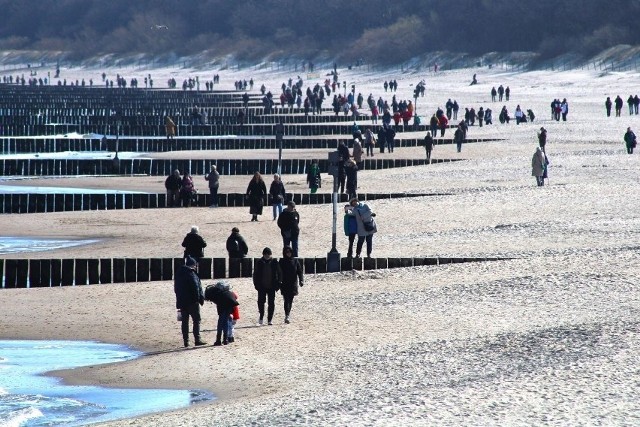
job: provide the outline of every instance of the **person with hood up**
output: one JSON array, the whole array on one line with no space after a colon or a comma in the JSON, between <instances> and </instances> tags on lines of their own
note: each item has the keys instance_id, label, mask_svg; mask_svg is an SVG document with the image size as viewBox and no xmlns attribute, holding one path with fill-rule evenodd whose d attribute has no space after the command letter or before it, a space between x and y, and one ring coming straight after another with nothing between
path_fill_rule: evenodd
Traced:
<instances>
[{"instance_id":1,"label":"person with hood up","mask_svg":"<svg viewBox=\"0 0 640 427\"><path fill-rule=\"evenodd\" d=\"M537 147L532 159L532 176L536 177L536 182L538 186L544 186L544 180L543 176L545 171L545 156L540 147Z\"/></svg>"},{"instance_id":2,"label":"person with hood up","mask_svg":"<svg viewBox=\"0 0 640 427\"><path fill-rule=\"evenodd\" d=\"M290 246L284 246L283 251L283 256L279 261L279 266L282 273L282 278L281 293L283 298L285 317L284 322L288 325L290 322L290 314L294 297L298 295L300 286L301 288L304 284L304 280L303 271L300 262L295 258L294 251Z\"/></svg>"},{"instance_id":3,"label":"person with hood up","mask_svg":"<svg viewBox=\"0 0 640 427\"><path fill-rule=\"evenodd\" d=\"M266 196L267 196L267 192L266 185L259 172L255 172L247 188L246 193L250 207L250 213L252 217L251 221L258 221L258 216L262 214Z\"/></svg>"},{"instance_id":4,"label":"person with hood up","mask_svg":"<svg viewBox=\"0 0 640 427\"><path fill-rule=\"evenodd\" d=\"M629 126L624 136L624 139L628 154L633 154L633 150L636 146L637 143L635 134L631 129Z\"/></svg>"}]
</instances>

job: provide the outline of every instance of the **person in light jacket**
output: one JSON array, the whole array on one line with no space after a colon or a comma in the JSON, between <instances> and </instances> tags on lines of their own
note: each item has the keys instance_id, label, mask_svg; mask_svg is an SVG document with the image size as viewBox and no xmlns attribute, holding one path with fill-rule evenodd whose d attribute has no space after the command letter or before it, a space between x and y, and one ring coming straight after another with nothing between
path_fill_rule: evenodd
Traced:
<instances>
[{"instance_id":1,"label":"person in light jacket","mask_svg":"<svg viewBox=\"0 0 640 427\"><path fill-rule=\"evenodd\" d=\"M537 186L544 186L544 178L543 178L545 166L545 157L540 147L537 147L532 159L532 176L536 177Z\"/></svg>"},{"instance_id":2,"label":"person in light jacket","mask_svg":"<svg viewBox=\"0 0 640 427\"><path fill-rule=\"evenodd\" d=\"M377 231L377 225L374 219L375 215L367 204L362 203L356 198L351 198L350 203L351 208L346 214L356 217L358 239L356 247L356 258L360 258L361 251L364 243L366 240L367 248L367 257L371 257L373 242L373 236Z\"/></svg>"}]
</instances>

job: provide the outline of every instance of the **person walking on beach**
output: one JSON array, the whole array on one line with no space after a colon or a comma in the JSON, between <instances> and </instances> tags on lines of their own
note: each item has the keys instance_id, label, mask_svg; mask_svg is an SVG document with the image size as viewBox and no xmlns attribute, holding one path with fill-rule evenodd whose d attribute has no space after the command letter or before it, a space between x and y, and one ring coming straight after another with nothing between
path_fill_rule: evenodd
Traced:
<instances>
[{"instance_id":1,"label":"person walking on beach","mask_svg":"<svg viewBox=\"0 0 640 427\"><path fill-rule=\"evenodd\" d=\"M248 247L245 240L240 234L238 227L233 227L230 235L227 239L226 244L226 248L228 252L229 258L245 258L248 252Z\"/></svg>"},{"instance_id":2,"label":"person walking on beach","mask_svg":"<svg viewBox=\"0 0 640 427\"><path fill-rule=\"evenodd\" d=\"M612 106L612 102L610 98L611 97L607 97L606 102L605 100L605 105L607 117L610 117L611 110Z\"/></svg>"},{"instance_id":3,"label":"person walking on beach","mask_svg":"<svg viewBox=\"0 0 640 427\"><path fill-rule=\"evenodd\" d=\"M321 176L319 167L316 160L314 160L311 165L307 174L306 181L309 187L312 194L316 193L319 188L321 188Z\"/></svg>"},{"instance_id":4,"label":"person walking on beach","mask_svg":"<svg viewBox=\"0 0 640 427\"><path fill-rule=\"evenodd\" d=\"M387 126L385 130L385 142L387 147L387 151L391 153L393 153L394 152L395 144L396 131L391 126Z\"/></svg>"},{"instance_id":5,"label":"person walking on beach","mask_svg":"<svg viewBox=\"0 0 640 427\"><path fill-rule=\"evenodd\" d=\"M348 213L356 218L358 239L356 247L356 258L360 258L361 251L364 243L366 240L367 248L367 257L371 257L373 242L373 234L377 232L377 225L374 219L375 215L367 204L362 203L361 204L357 198L351 198L350 203L351 208Z\"/></svg>"},{"instance_id":6,"label":"person walking on beach","mask_svg":"<svg viewBox=\"0 0 640 427\"><path fill-rule=\"evenodd\" d=\"M211 196L211 203L210 207L218 207L218 200L219 178L219 174L217 170L217 165L211 165L211 171L205 176L205 180L208 181L209 188Z\"/></svg>"},{"instance_id":7,"label":"person walking on beach","mask_svg":"<svg viewBox=\"0 0 640 427\"><path fill-rule=\"evenodd\" d=\"M633 150L636 146L637 144L636 140L636 136L629 126L624 136L624 139L628 154L633 154Z\"/></svg>"},{"instance_id":8,"label":"person walking on beach","mask_svg":"<svg viewBox=\"0 0 640 427\"><path fill-rule=\"evenodd\" d=\"M270 186L269 193L269 197L271 202L273 215L273 220L276 220L283 210L283 204L285 199L286 191L283 183L279 174L274 174L273 180Z\"/></svg>"},{"instance_id":9,"label":"person walking on beach","mask_svg":"<svg viewBox=\"0 0 640 427\"><path fill-rule=\"evenodd\" d=\"M184 238L181 246L185 248L184 253L184 258L191 257L195 259L198 263L204 256L204 249L207 245L205 241L199 233L199 227L193 224L190 231Z\"/></svg>"},{"instance_id":10,"label":"person walking on beach","mask_svg":"<svg viewBox=\"0 0 640 427\"><path fill-rule=\"evenodd\" d=\"M544 178L543 178L545 166L545 156L540 147L537 147L532 159L532 176L536 177L536 182L538 186L544 186Z\"/></svg>"},{"instance_id":11,"label":"person walking on beach","mask_svg":"<svg viewBox=\"0 0 640 427\"><path fill-rule=\"evenodd\" d=\"M359 139L355 139L353 144L353 148L352 155L353 159L358 167L360 169L363 165L364 164L362 158L363 154L363 150L361 142Z\"/></svg>"},{"instance_id":12,"label":"person walking on beach","mask_svg":"<svg viewBox=\"0 0 640 427\"><path fill-rule=\"evenodd\" d=\"M200 279L195 271L197 264L196 260L191 257L187 257L185 263L176 272L174 282L174 291L176 295L176 309L180 310L181 322L181 328L184 347L189 347L189 317L191 317L193 325L192 329L194 338L194 342L196 346L207 345L201 338L200 333L200 325L201 319L200 310L200 306L204 304L204 296Z\"/></svg>"},{"instance_id":13,"label":"person walking on beach","mask_svg":"<svg viewBox=\"0 0 640 427\"><path fill-rule=\"evenodd\" d=\"M464 132L461 125L459 125L456 130L454 134L454 141L456 145L457 151L459 153L461 152L462 146L463 143L465 138L464 133Z\"/></svg>"},{"instance_id":14,"label":"person walking on beach","mask_svg":"<svg viewBox=\"0 0 640 427\"><path fill-rule=\"evenodd\" d=\"M346 184L347 193L349 198L357 197L357 181L358 167L353 159L349 159L345 164Z\"/></svg>"},{"instance_id":15,"label":"person walking on beach","mask_svg":"<svg viewBox=\"0 0 640 427\"><path fill-rule=\"evenodd\" d=\"M446 117L447 116L442 115L438 120L439 125L441 132L441 138L444 138L446 129L448 126L448 121Z\"/></svg>"},{"instance_id":16,"label":"person walking on beach","mask_svg":"<svg viewBox=\"0 0 640 427\"><path fill-rule=\"evenodd\" d=\"M285 317L284 322L288 325L290 322L290 314L294 297L298 295L300 286L301 288L304 284L304 280L303 271L300 262L295 257L294 250L290 247L285 245L283 249L283 256L279 261L279 265L282 275L281 293L283 298Z\"/></svg>"},{"instance_id":17,"label":"person walking on beach","mask_svg":"<svg viewBox=\"0 0 640 427\"><path fill-rule=\"evenodd\" d=\"M298 257L298 242L300 230L299 227L300 216L293 201L289 201L286 208L279 217L277 224L281 231L281 235L283 240L283 246L290 246L293 251L293 256Z\"/></svg>"},{"instance_id":18,"label":"person walking on beach","mask_svg":"<svg viewBox=\"0 0 640 427\"><path fill-rule=\"evenodd\" d=\"M538 136L539 145L543 152L545 152L545 148L547 140L547 130L543 127L541 127Z\"/></svg>"},{"instance_id":19,"label":"person walking on beach","mask_svg":"<svg viewBox=\"0 0 640 427\"><path fill-rule=\"evenodd\" d=\"M265 247L262 252L263 256L255 263L255 267L253 275L253 281L254 287L258 293L258 298L257 302L259 314L258 326L264 325L264 314L265 302L267 302L267 319L268 325L272 325L272 321L275 309L275 294L280 288L282 278L282 274L278 262L272 258L272 252L269 247Z\"/></svg>"},{"instance_id":20,"label":"person walking on beach","mask_svg":"<svg viewBox=\"0 0 640 427\"><path fill-rule=\"evenodd\" d=\"M189 172L186 170L181 181L180 193L180 197L182 201L182 207L190 207L195 198L197 191L195 187L193 179Z\"/></svg>"},{"instance_id":21,"label":"person walking on beach","mask_svg":"<svg viewBox=\"0 0 640 427\"><path fill-rule=\"evenodd\" d=\"M339 156L337 167L338 169L338 186L340 193L344 193L346 178L344 167L345 162L351 157L348 147L345 145L344 141L340 141L337 149ZM359 139L357 137L354 141Z\"/></svg>"},{"instance_id":22,"label":"person walking on beach","mask_svg":"<svg viewBox=\"0 0 640 427\"><path fill-rule=\"evenodd\" d=\"M615 100L615 103L616 117L620 117L621 115L621 111L623 106L623 102L622 98L618 95Z\"/></svg>"},{"instance_id":23,"label":"person walking on beach","mask_svg":"<svg viewBox=\"0 0 640 427\"><path fill-rule=\"evenodd\" d=\"M167 194L167 207L173 207L178 206L180 201L180 191L182 179L181 179L179 170L177 168L173 173L166 178L165 182L165 186Z\"/></svg>"},{"instance_id":24,"label":"person walking on beach","mask_svg":"<svg viewBox=\"0 0 640 427\"><path fill-rule=\"evenodd\" d=\"M425 144L426 158L427 162L430 164L431 155L434 144L433 138L431 134L431 132L427 131L427 133L424 139Z\"/></svg>"},{"instance_id":25,"label":"person walking on beach","mask_svg":"<svg viewBox=\"0 0 640 427\"><path fill-rule=\"evenodd\" d=\"M373 157L374 155L374 148L376 140L376 139L371 129L367 127L364 136L366 153L367 157L369 156Z\"/></svg>"},{"instance_id":26,"label":"person walking on beach","mask_svg":"<svg viewBox=\"0 0 640 427\"><path fill-rule=\"evenodd\" d=\"M166 116L165 117L165 125L167 140L174 139L176 134L176 125L175 123L169 115L168 115Z\"/></svg>"},{"instance_id":27,"label":"person walking on beach","mask_svg":"<svg viewBox=\"0 0 640 427\"><path fill-rule=\"evenodd\" d=\"M344 216L343 220L344 232L348 238L349 244L348 249L347 258L352 258L353 254L353 247L356 235L357 235L357 221L355 216L349 214L350 210L352 209L350 204L346 204L344 208Z\"/></svg>"},{"instance_id":28,"label":"person walking on beach","mask_svg":"<svg viewBox=\"0 0 640 427\"><path fill-rule=\"evenodd\" d=\"M431 118L430 121L430 128L432 137L437 137L437 132L439 125L439 121L435 113Z\"/></svg>"},{"instance_id":29,"label":"person walking on beach","mask_svg":"<svg viewBox=\"0 0 640 427\"><path fill-rule=\"evenodd\" d=\"M258 221L258 215L262 215L264 203L267 196L267 192L266 185L259 172L255 172L247 188L246 195L248 199L250 207L250 213L252 217L251 221Z\"/></svg>"}]
</instances>

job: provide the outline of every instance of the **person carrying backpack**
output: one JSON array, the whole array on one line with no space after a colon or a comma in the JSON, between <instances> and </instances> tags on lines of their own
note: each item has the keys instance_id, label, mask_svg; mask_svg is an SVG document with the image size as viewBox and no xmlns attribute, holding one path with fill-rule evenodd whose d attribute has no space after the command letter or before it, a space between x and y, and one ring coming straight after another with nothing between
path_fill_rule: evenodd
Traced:
<instances>
[{"instance_id":1,"label":"person carrying backpack","mask_svg":"<svg viewBox=\"0 0 640 427\"><path fill-rule=\"evenodd\" d=\"M216 339L213 346L227 345L232 332L232 314L234 310L239 304L236 298L230 289L230 285L223 281L219 281L214 285L207 286L204 293L204 299L213 302L216 306L218 317Z\"/></svg>"},{"instance_id":2,"label":"person carrying backpack","mask_svg":"<svg viewBox=\"0 0 640 427\"><path fill-rule=\"evenodd\" d=\"M230 258L245 258L248 252L248 247L243 237L241 236L237 227L233 227L231 235L228 238L226 242L226 248L228 252Z\"/></svg>"}]
</instances>

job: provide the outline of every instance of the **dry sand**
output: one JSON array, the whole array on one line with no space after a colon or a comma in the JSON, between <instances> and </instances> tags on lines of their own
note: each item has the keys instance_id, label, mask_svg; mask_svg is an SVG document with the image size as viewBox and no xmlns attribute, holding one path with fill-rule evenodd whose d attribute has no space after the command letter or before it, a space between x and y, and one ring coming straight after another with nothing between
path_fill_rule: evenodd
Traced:
<instances>
[{"instance_id":1,"label":"dry sand","mask_svg":"<svg viewBox=\"0 0 640 427\"><path fill-rule=\"evenodd\" d=\"M374 256L513 256L514 260L308 276L292 310L293 324L284 325L281 299L277 299L275 326L256 327L255 293L248 279L231 280L241 299L241 315L235 344L220 348L182 349L171 282L2 291L1 338L58 339L87 339L126 344L147 352L145 357L125 363L76 369L62 374L68 382L131 387L162 387L212 390L220 400L182 410L109 423L114 426L185 425L376 425L637 425L640 421L638 356L640 303L638 253L638 155L626 155L621 141L625 128L640 123L640 116L606 119L603 94L623 96L638 79L636 74L544 73L506 74L498 70L478 72L479 87L466 87L471 70L436 75L427 85L440 106L450 96L463 105L481 106L493 83L512 86L511 113L516 103L535 110L540 120L534 124L494 126L470 130L471 135L505 138L502 142L465 145L460 155L453 146L437 147L436 156L465 158L469 161L361 173L360 191L448 192L452 195L371 202L380 230L374 239ZM257 256L264 245L279 248L279 236L267 210L261 222L251 224L246 208L193 208L0 216L2 234L21 236L99 238L97 245L29 255L35 257L134 257L179 256L182 236L196 223L208 242L207 256L224 256L224 241L230 228L237 225L249 243L251 256ZM330 246L331 206L301 206L301 256L324 256ZM538 189L529 169L539 126L549 129L550 183ZM568 123L549 122L547 104L555 97L567 97L571 106ZM216 309L206 304L203 317L206 340L213 341ZM149 188L158 178L131 179L130 189ZM408 83L419 80L416 75L398 79L409 98ZM373 91L384 78L368 77ZM127 188L119 178L112 180L114 188ZM285 181L300 183L301 176L285 177ZM345 253L345 237L339 236L340 249ZM497 123L498 103L491 104Z\"/></svg>"}]
</instances>

